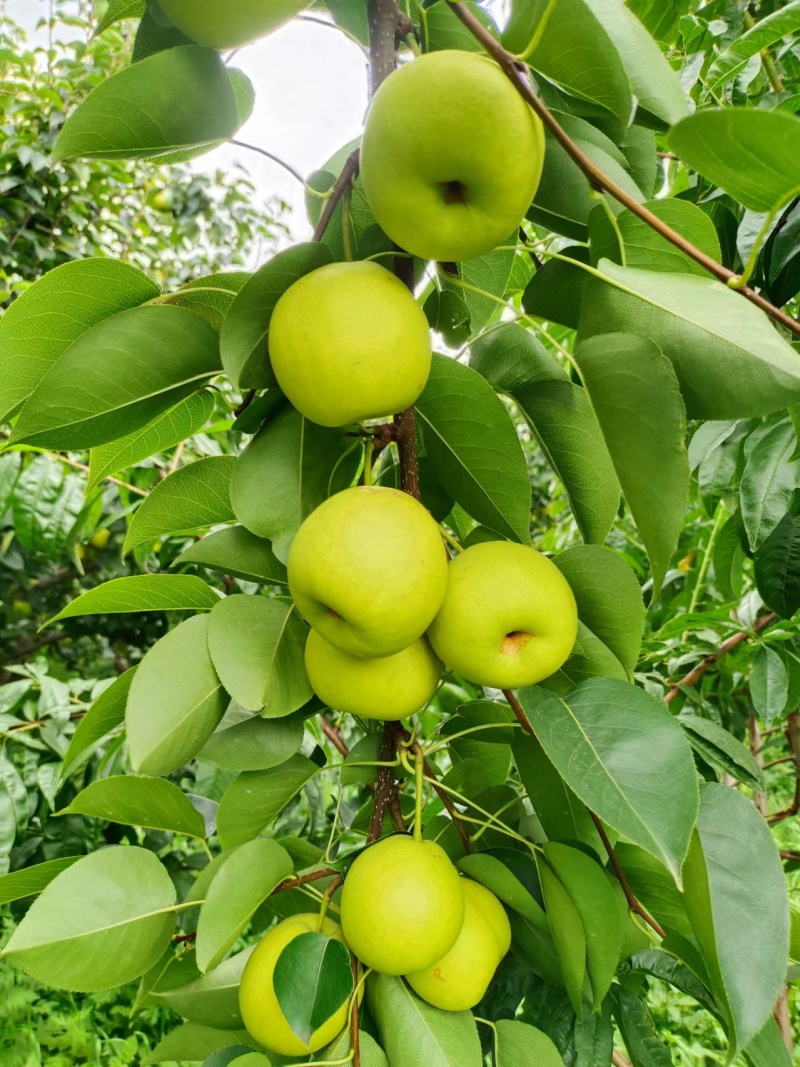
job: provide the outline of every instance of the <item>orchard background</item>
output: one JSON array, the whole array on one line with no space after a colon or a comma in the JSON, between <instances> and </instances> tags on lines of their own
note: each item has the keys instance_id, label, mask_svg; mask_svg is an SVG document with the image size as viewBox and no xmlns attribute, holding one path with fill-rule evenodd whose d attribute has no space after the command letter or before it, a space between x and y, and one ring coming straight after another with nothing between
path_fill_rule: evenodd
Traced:
<instances>
[{"instance_id":1,"label":"orchard background","mask_svg":"<svg viewBox=\"0 0 800 1067\"><path fill-rule=\"evenodd\" d=\"M232 621L227 649L213 658L221 695L276 690L302 696L278 718L229 712L217 734L162 780L132 774L123 723L131 673L161 637L227 596L286 601L285 551L301 520L328 495L336 458L356 481L367 439L315 429L287 408L270 375L264 332L278 295L322 262L373 257L413 283L440 354L417 408L416 430L377 438L376 476L406 486L416 444L423 501L455 542L527 539L558 562L579 600L579 644L556 679L507 699L450 674L416 724L416 740L432 748L423 829L479 880L477 855L495 892L506 878L514 941L472 1023L413 1001L399 978L363 1005L361 1061L393 1067L517 1066L532 1061L488 1025L513 1019L548 1035L569 1067L747 1062L752 1067L786 1067L797 1038L798 933L789 941L788 907L800 887L800 648L794 614L800 606L800 467L797 444L800 222L800 4L563 0L455 10L443 0L398 11L385 0L334 0L306 11L356 42L370 57L372 87L419 52L490 49L518 77L492 38L528 65L537 101L551 117L543 178L521 228L491 254L453 265L395 257L365 198L352 143L301 179L315 242L289 242L286 213L235 170L209 172L199 155L239 136L249 111L281 106L252 96L233 59L193 48L141 1L53 5L43 48L33 49L9 19L3 22L0 266L6 315L0 322L0 670L0 895L4 945L19 928L38 946L0 960L0 1064L235 1062L253 1046L235 1013L243 953L279 918L309 910L367 840L413 819L414 783L386 768L398 737L308 699L297 616L282 641ZM145 420L93 375L93 354L70 372L104 441L60 423L61 395L38 386L84 331L148 300L195 314L198 338L215 337L199 389L175 379ZM164 949L134 935L143 968L132 976L107 929L134 930L148 882L124 871L130 847L146 849L167 874L177 925ZM81 862L103 853L121 858L120 890L77 938L70 961L26 912L45 887L59 925L82 912ZM251 869L235 914L223 908L198 925L225 857L264 837L279 843L297 878L329 871L328 877L287 889L285 871ZM538 870L546 840L577 846L616 883L617 913L570 885L555 893ZM154 704L190 716L188 688L199 649L149 679ZM625 937L601 1004L584 997L601 933L617 923ZM260 458L245 487L238 459L256 439ZM347 1040L311 1058L342 1062L352 1051ZM332 974L300 997L324 1002ZM689 769L701 797L674 791ZM267 675L265 649L280 648L279 670ZM72 308L92 309L76 334ZM610 856L591 811L614 843Z\"/></svg>"}]
</instances>

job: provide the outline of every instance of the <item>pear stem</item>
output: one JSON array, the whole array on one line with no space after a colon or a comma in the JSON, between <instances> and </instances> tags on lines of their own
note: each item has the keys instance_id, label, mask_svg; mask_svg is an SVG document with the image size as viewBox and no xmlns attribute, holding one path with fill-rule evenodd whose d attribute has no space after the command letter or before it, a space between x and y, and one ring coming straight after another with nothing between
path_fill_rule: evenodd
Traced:
<instances>
[{"instance_id":1,"label":"pear stem","mask_svg":"<svg viewBox=\"0 0 800 1067\"><path fill-rule=\"evenodd\" d=\"M459 554L465 551L463 547L446 529L442 524L439 524L440 533L446 542Z\"/></svg>"},{"instance_id":2,"label":"pear stem","mask_svg":"<svg viewBox=\"0 0 800 1067\"><path fill-rule=\"evenodd\" d=\"M326 889L322 900L318 920L317 932L323 932L325 919L332 900L333 895L336 891L343 883L344 879L342 875L340 874L333 878L330 884Z\"/></svg>"},{"instance_id":3,"label":"pear stem","mask_svg":"<svg viewBox=\"0 0 800 1067\"><path fill-rule=\"evenodd\" d=\"M422 817L424 801L425 762L423 752L420 746L416 748L415 755L415 810L414 837L415 841L421 843L423 838L422 829Z\"/></svg>"},{"instance_id":4,"label":"pear stem","mask_svg":"<svg viewBox=\"0 0 800 1067\"><path fill-rule=\"evenodd\" d=\"M579 147L570 137L534 90L529 80L527 67L510 54L464 4L455 0L448 0L455 15L498 64L518 92L537 115L553 138L563 147L572 160L588 179L591 188L606 192L663 237L698 263L708 272L726 285L738 277L735 273L713 259L661 220L635 198L605 174ZM800 324L749 287L744 286L736 290L796 336L800 337Z\"/></svg>"}]
</instances>

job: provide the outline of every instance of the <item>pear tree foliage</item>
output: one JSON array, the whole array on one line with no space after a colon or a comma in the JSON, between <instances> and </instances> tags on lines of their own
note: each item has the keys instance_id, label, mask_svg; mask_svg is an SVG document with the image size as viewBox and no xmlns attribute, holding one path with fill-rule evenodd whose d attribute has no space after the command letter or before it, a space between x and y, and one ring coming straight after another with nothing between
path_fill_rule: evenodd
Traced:
<instances>
[{"instance_id":1,"label":"pear tree foliage","mask_svg":"<svg viewBox=\"0 0 800 1067\"><path fill-rule=\"evenodd\" d=\"M87 566L77 595L45 624L61 639L155 616L161 628L141 659L104 689L35 720L18 680L0 687L0 806L12 830L1 852L0 903L15 902L18 922L1 959L49 986L85 993L139 982L137 1002L171 1009L176 1026L146 1061L273 1066L309 1062L446 1067L608 1067L616 1044L634 1067L668 1065L673 1045L648 1011L648 984L658 979L689 997L719 1025L730 1060L756 1067L788 1067L798 975L800 767L800 325L800 4L680 0L512 0L508 18L469 1L328 0L314 11L369 53L373 102L364 133L305 179L311 238L265 258L251 274L214 272L169 289L123 258L78 257L40 276L0 318L0 517L32 545L58 527L47 553L81 563L84 534L109 507L127 570L98 585ZM178 166L234 138L254 108L253 86L227 55L300 14L298 0L108 0L95 30L131 29L130 53L67 115L53 152L61 163L138 160ZM27 745L56 754L40 784L52 813L116 831L79 854L53 853L31 837L21 770Z\"/></svg>"}]
</instances>

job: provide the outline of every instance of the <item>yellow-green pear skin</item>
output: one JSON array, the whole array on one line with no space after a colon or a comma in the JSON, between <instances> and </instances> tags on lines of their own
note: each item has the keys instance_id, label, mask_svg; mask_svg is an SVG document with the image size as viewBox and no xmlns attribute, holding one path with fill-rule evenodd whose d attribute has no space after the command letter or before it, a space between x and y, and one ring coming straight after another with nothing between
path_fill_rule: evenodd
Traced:
<instances>
[{"instance_id":1,"label":"yellow-green pear skin","mask_svg":"<svg viewBox=\"0 0 800 1067\"><path fill-rule=\"evenodd\" d=\"M159 0L159 6L176 28L197 44L222 51L240 47L275 30L308 6L311 0Z\"/></svg>"},{"instance_id":2,"label":"yellow-green pear skin","mask_svg":"<svg viewBox=\"0 0 800 1067\"><path fill-rule=\"evenodd\" d=\"M382 974L401 975L425 969L443 957L454 945L463 926L465 906L463 881L443 849L433 841L417 841L405 834L384 839L368 848L355 860L346 876L341 898L341 922L348 945L362 963Z\"/></svg>"},{"instance_id":3,"label":"yellow-green pear skin","mask_svg":"<svg viewBox=\"0 0 800 1067\"><path fill-rule=\"evenodd\" d=\"M393 72L376 93L367 118L360 156L361 173L367 199L379 225L398 246L424 259L458 262L487 254L514 234L530 205L540 181L544 155L543 125L493 60L471 52L446 50L428 53Z\"/></svg>"},{"instance_id":4,"label":"yellow-green pear skin","mask_svg":"<svg viewBox=\"0 0 800 1067\"><path fill-rule=\"evenodd\" d=\"M347 1002L311 1036L310 1042L307 1046L294 1034L281 1009L274 990L273 977L276 964L284 948L298 936L311 932L321 932L330 937L343 941L342 931L338 924L326 918L320 931L318 914L297 914L281 922L267 933L250 956L243 973L239 991L239 1004L245 1027L252 1037L268 1050L289 1057L302 1056L320 1049L337 1037L347 1024L348 1016Z\"/></svg>"},{"instance_id":5,"label":"yellow-green pear skin","mask_svg":"<svg viewBox=\"0 0 800 1067\"><path fill-rule=\"evenodd\" d=\"M511 930L508 918L498 899L486 887L467 879L462 879L465 898L465 915L462 930L452 949L440 960L425 970L405 976L416 993L433 1006L450 1011L464 1011L475 1007L482 999L500 962L509 950L511 943Z\"/></svg>"},{"instance_id":6,"label":"yellow-green pear skin","mask_svg":"<svg viewBox=\"0 0 800 1067\"><path fill-rule=\"evenodd\" d=\"M357 486L335 494L313 511L301 526L291 546L288 561L288 577L291 594L303 618L331 644L352 656L369 658L393 656L421 637L442 605L448 580L447 558L438 526L420 503L407 494L391 488Z\"/></svg>"},{"instance_id":7,"label":"yellow-green pear skin","mask_svg":"<svg viewBox=\"0 0 800 1067\"><path fill-rule=\"evenodd\" d=\"M393 274L375 262L331 263L301 277L280 297L270 321L269 351L272 367L280 387L297 410L311 421L327 427L336 427L367 419L383 417L405 409L417 400L428 378L432 355L428 320L408 288Z\"/></svg>"},{"instance_id":8,"label":"yellow-green pear skin","mask_svg":"<svg viewBox=\"0 0 800 1067\"><path fill-rule=\"evenodd\" d=\"M551 561L532 547L505 541L492 541L470 546L450 562L447 592L442 606L428 632L434 651L453 670L473 683L500 689L514 689L532 685L548 677L561 667L572 651L577 635L578 619L575 599L567 581Z\"/></svg>"},{"instance_id":9,"label":"yellow-green pear skin","mask_svg":"<svg viewBox=\"0 0 800 1067\"><path fill-rule=\"evenodd\" d=\"M406 718L425 706L436 692L442 673L442 666L424 636L393 656L369 659L354 657L340 650L312 629L305 648L305 664L309 680L317 696L328 706L361 717L386 721Z\"/></svg>"}]
</instances>

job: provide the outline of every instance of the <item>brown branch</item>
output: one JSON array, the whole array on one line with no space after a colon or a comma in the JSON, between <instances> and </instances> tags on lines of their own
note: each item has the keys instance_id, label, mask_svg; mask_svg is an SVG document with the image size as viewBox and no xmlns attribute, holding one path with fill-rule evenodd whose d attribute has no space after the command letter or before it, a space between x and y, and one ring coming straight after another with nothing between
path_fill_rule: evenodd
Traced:
<instances>
[{"instance_id":1,"label":"brown branch","mask_svg":"<svg viewBox=\"0 0 800 1067\"><path fill-rule=\"evenodd\" d=\"M286 880L273 890L270 896L289 890L303 886L316 881L331 877L341 877L340 873L334 869L330 868L323 868L304 875L299 876Z\"/></svg>"},{"instance_id":2,"label":"brown branch","mask_svg":"<svg viewBox=\"0 0 800 1067\"><path fill-rule=\"evenodd\" d=\"M782 764L788 762L795 762L795 758L792 754L788 756L782 757L769 762L763 764L763 769L768 769L777 765Z\"/></svg>"},{"instance_id":3,"label":"brown branch","mask_svg":"<svg viewBox=\"0 0 800 1067\"><path fill-rule=\"evenodd\" d=\"M800 712L796 711L789 715L786 725L785 733L792 755L791 757L795 765L795 786L793 800L790 806L783 810L767 816L767 822L773 824L800 814Z\"/></svg>"},{"instance_id":4,"label":"brown branch","mask_svg":"<svg viewBox=\"0 0 800 1067\"><path fill-rule=\"evenodd\" d=\"M237 418L244 413L253 401L256 394L256 389L251 389L246 394L239 405L234 410L234 414Z\"/></svg>"},{"instance_id":5,"label":"brown branch","mask_svg":"<svg viewBox=\"0 0 800 1067\"><path fill-rule=\"evenodd\" d=\"M359 149L355 149L348 157L343 166L341 171L328 195L321 215L313 234L313 241L321 241L340 201L358 174L359 168Z\"/></svg>"},{"instance_id":6,"label":"brown branch","mask_svg":"<svg viewBox=\"0 0 800 1067\"><path fill-rule=\"evenodd\" d=\"M524 710L513 693L509 690L502 690L504 696L511 708L524 731L530 735L535 737L535 732Z\"/></svg>"},{"instance_id":7,"label":"brown branch","mask_svg":"<svg viewBox=\"0 0 800 1067\"><path fill-rule=\"evenodd\" d=\"M672 685L664 698L665 703L669 704L680 694L683 688L695 686L710 667L714 666L723 656L751 637L776 621L778 617L776 613L769 612L756 620L751 630L737 633L722 643L716 653L708 654L690 671L678 682Z\"/></svg>"},{"instance_id":8,"label":"brown branch","mask_svg":"<svg viewBox=\"0 0 800 1067\"><path fill-rule=\"evenodd\" d=\"M762 740L757 715L749 715L747 722L748 739L750 751L759 767L763 770L763 758L760 754L762 744ZM762 816L766 817L768 813L768 802L766 794L759 791L753 793L753 802Z\"/></svg>"},{"instance_id":9,"label":"brown branch","mask_svg":"<svg viewBox=\"0 0 800 1067\"><path fill-rule=\"evenodd\" d=\"M10 726L6 732L7 734L27 732L44 726L48 723L53 722L53 719L37 719L37 720ZM76 721L85 717L88 711L81 711L70 714L69 721Z\"/></svg>"},{"instance_id":10,"label":"brown branch","mask_svg":"<svg viewBox=\"0 0 800 1067\"><path fill-rule=\"evenodd\" d=\"M389 811L398 830L404 831L405 827L399 805L399 796L394 766L380 766L378 770L373 809L367 836L367 842L377 841L381 835L385 814ZM395 758L399 737L404 729L400 723L392 721L384 722L380 751L380 761L387 764Z\"/></svg>"},{"instance_id":11,"label":"brown branch","mask_svg":"<svg viewBox=\"0 0 800 1067\"><path fill-rule=\"evenodd\" d=\"M624 1055L615 1050L612 1053L612 1062L615 1067L631 1067L631 1065Z\"/></svg>"},{"instance_id":12,"label":"brown branch","mask_svg":"<svg viewBox=\"0 0 800 1067\"><path fill-rule=\"evenodd\" d=\"M590 811L590 814L599 834L614 869L617 878L625 894L630 909L640 916L661 938L666 938L666 932L639 902L632 890L609 839L602 822L594 812Z\"/></svg>"},{"instance_id":13,"label":"brown branch","mask_svg":"<svg viewBox=\"0 0 800 1067\"><path fill-rule=\"evenodd\" d=\"M794 852L788 851L779 851L780 859L788 861L793 861L797 862L800 861L800 854Z\"/></svg>"},{"instance_id":14,"label":"brown branch","mask_svg":"<svg viewBox=\"0 0 800 1067\"><path fill-rule=\"evenodd\" d=\"M325 735L331 742L345 759L349 756L350 752L349 748L343 740L338 730L329 723L321 712L320 719L322 729Z\"/></svg>"},{"instance_id":15,"label":"brown branch","mask_svg":"<svg viewBox=\"0 0 800 1067\"><path fill-rule=\"evenodd\" d=\"M360 1042L358 985L359 979L359 964L355 955L351 953L351 966L354 982L354 991L350 1017L350 1028L352 1059L352 1067L361 1067Z\"/></svg>"},{"instance_id":16,"label":"brown branch","mask_svg":"<svg viewBox=\"0 0 800 1067\"><path fill-rule=\"evenodd\" d=\"M195 942L197 935L196 930L185 934L179 934L173 935L172 940L176 944L180 943Z\"/></svg>"},{"instance_id":17,"label":"brown branch","mask_svg":"<svg viewBox=\"0 0 800 1067\"><path fill-rule=\"evenodd\" d=\"M708 256L680 234L667 225L603 172L571 139L535 92L528 80L527 69L510 54L464 5L456 0L449 0L453 12L498 64L521 95L539 117L545 126L587 178L593 189L606 192L663 237L695 261L716 278L726 284L739 276ZM735 289L795 336L800 337L800 324L749 287L743 286Z\"/></svg>"}]
</instances>

